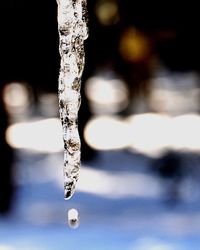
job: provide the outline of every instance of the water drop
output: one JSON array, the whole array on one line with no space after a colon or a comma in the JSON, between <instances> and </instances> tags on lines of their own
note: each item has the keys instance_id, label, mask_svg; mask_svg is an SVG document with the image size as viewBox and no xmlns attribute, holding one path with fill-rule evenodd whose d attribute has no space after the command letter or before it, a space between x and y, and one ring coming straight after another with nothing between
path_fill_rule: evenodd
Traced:
<instances>
[{"instance_id":1,"label":"water drop","mask_svg":"<svg viewBox=\"0 0 200 250\"><path fill-rule=\"evenodd\" d=\"M68 223L71 228L75 229L79 227L80 220L79 218L79 214L77 210L73 208L69 210L68 213Z\"/></svg>"}]
</instances>

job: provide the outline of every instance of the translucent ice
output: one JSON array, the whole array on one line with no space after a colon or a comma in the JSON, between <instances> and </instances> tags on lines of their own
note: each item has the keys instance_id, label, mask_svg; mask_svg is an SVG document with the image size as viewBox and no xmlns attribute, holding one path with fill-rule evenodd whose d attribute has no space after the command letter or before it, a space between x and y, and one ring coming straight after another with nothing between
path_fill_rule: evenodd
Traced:
<instances>
[{"instance_id":1,"label":"translucent ice","mask_svg":"<svg viewBox=\"0 0 200 250\"><path fill-rule=\"evenodd\" d=\"M84 52L84 40L88 37L87 20L86 0L57 0L58 6L58 26L60 42L59 43L59 50L61 58L58 90L59 100L59 112L63 130L64 152L64 195L65 199L70 199L74 192L79 175L80 163L80 140L78 130L78 115L81 99L80 93L81 79L85 61Z\"/></svg>"}]
</instances>

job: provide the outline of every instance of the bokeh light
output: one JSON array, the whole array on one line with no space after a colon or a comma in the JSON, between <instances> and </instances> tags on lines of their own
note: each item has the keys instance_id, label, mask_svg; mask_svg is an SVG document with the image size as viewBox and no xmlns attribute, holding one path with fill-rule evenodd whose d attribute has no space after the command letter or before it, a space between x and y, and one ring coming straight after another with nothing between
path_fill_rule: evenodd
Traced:
<instances>
[{"instance_id":1,"label":"bokeh light","mask_svg":"<svg viewBox=\"0 0 200 250\"><path fill-rule=\"evenodd\" d=\"M133 27L129 27L123 32L119 45L119 51L123 59L130 62L134 63L135 62L140 62L146 60L149 55L150 55L151 49L150 42L146 36L142 32L138 30Z\"/></svg>"},{"instance_id":2,"label":"bokeh light","mask_svg":"<svg viewBox=\"0 0 200 250\"><path fill-rule=\"evenodd\" d=\"M97 1L95 10L96 14L96 15L98 19L101 24L106 26L116 24L119 19L119 15L117 2L114 0L100 0L98 1Z\"/></svg>"},{"instance_id":3,"label":"bokeh light","mask_svg":"<svg viewBox=\"0 0 200 250\"><path fill-rule=\"evenodd\" d=\"M122 111L128 104L128 91L124 82L120 79L112 76L112 74L107 74L109 75L97 75L92 77L87 80L85 89L86 95L90 101L90 104L92 109L95 114L103 114L116 113Z\"/></svg>"},{"instance_id":4,"label":"bokeh light","mask_svg":"<svg viewBox=\"0 0 200 250\"><path fill-rule=\"evenodd\" d=\"M19 82L9 82L4 88L3 95L3 99L5 103L7 109L9 113L16 116L16 114L24 113L31 103L32 99L32 96L30 87L27 83Z\"/></svg>"},{"instance_id":5,"label":"bokeh light","mask_svg":"<svg viewBox=\"0 0 200 250\"><path fill-rule=\"evenodd\" d=\"M40 152L58 152L62 150L63 150L62 136L62 132L61 125L59 120L55 118L51 118L53 119L47 119L36 121L30 122L25 122L11 125L7 130L6 135L7 142L14 148L22 148Z\"/></svg>"},{"instance_id":6,"label":"bokeh light","mask_svg":"<svg viewBox=\"0 0 200 250\"><path fill-rule=\"evenodd\" d=\"M113 150L125 148L129 143L129 129L128 125L118 118L117 117L101 116L90 120L86 126L84 136L87 143L92 147L99 150Z\"/></svg>"}]
</instances>

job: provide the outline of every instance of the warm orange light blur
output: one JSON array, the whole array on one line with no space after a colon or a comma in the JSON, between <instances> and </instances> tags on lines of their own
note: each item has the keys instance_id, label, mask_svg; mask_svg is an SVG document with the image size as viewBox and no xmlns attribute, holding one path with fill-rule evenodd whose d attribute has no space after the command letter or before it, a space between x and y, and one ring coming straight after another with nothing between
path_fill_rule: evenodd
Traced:
<instances>
[{"instance_id":1,"label":"warm orange light blur","mask_svg":"<svg viewBox=\"0 0 200 250\"><path fill-rule=\"evenodd\" d=\"M149 55L151 50L150 45L150 43L146 36L144 34L132 27L128 27L130 28L127 28L123 34L122 33L121 40L119 46L119 51L121 55L124 59L125 60L132 62L140 62L146 59Z\"/></svg>"}]
</instances>

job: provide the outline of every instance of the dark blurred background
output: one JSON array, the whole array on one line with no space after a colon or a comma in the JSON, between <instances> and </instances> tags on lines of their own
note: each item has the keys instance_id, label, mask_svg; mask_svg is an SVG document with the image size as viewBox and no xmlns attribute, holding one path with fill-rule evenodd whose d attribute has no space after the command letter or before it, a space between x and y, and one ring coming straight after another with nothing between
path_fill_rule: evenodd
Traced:
<instances>
[{"instance_id":1,"label":"dark blurred background","mask_svg":"<svg viewBox=\"0 0 200 250\"><path fill-rule=\"evenodd\" d=\"M123 0L88 0L89 28L89 37L85 43L86 63L82 81L82 103L79 114L79 127L82 144L82 169L76 195L68 203L63 201L62 167L63 149L61 127L58 115L57 87L60 59L58 49L59 38L57 28L57 5L55 0L32 1L18 0L8 0L0 2L0 146L1 152L0 175L0 250L21 249L64 249L69 248L80 249L131 249L147 250L199 249L200 215L199 209L200 193L199 183L200 177L200 142L198 132L200 128L199 106L200 88L199 69L200 48L198 8L193 1L176 5L169 1L155 2ZM65 206L75 206L81 213L81 227L74 233L66 228ZM91 242L90 236L96 240Z\"/></svg>"}]
</instances>

